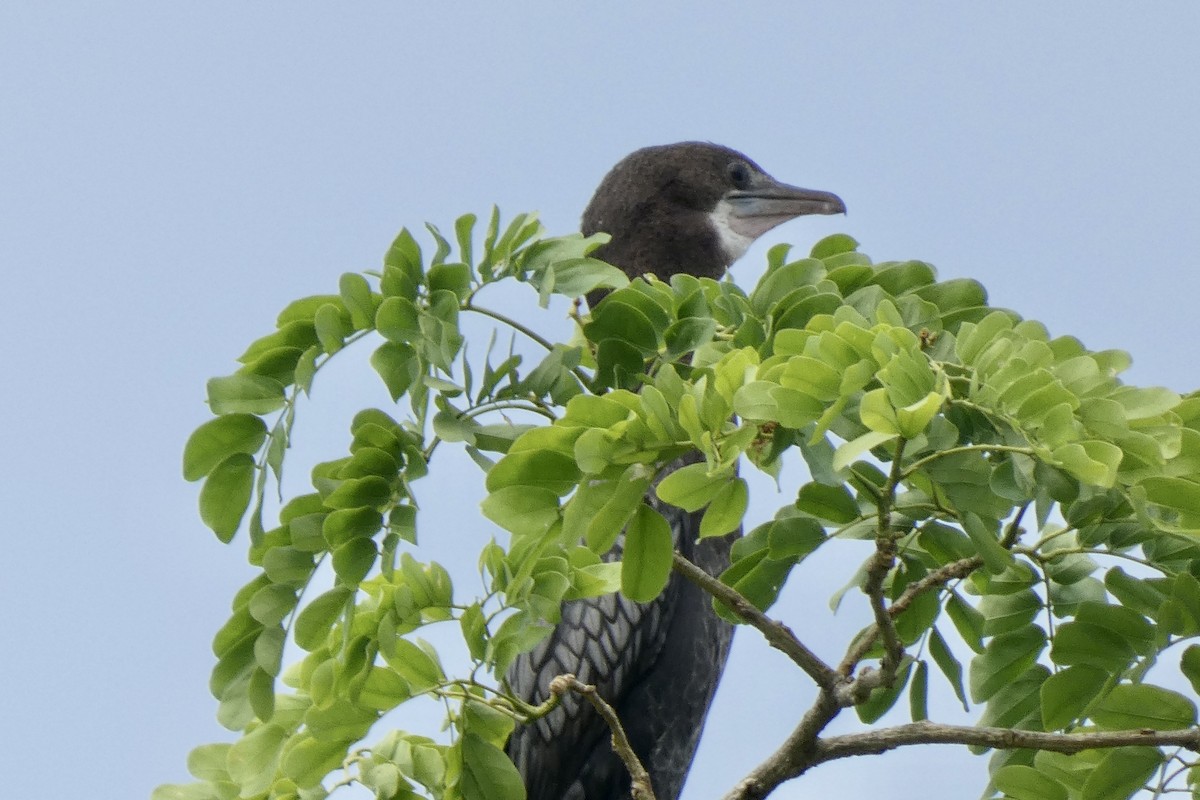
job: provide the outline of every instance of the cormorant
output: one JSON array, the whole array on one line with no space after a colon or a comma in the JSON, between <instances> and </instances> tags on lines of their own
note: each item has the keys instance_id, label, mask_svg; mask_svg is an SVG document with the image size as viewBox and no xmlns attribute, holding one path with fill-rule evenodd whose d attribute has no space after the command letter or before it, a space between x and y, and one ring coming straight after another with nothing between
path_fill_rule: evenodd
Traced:
<instances>
[{"instance_id":1,"label":"cormorant","mask_svg":"<svg viewBox=\"0 0 1200 800\"><path fill-rule=\"evenodd\" d=\"M546 640L516 660L506 676L512 691L533 704L547 699L550 680L560 674L573 673L616 709L632 745L650 775L657 800L676 800L682 787L728 652L733 627L715 615L708 594L674 573L662 595L646 605L615 595L565 603L560 623ZM844 213L846 207L836 195L781 184L740 152L710 143L688 142L641 149L621 160L604 178L582 216L582 233L608 232L612 239L592 254L635 276L652 273L664 279L679 272L718 279L760 234L799 215ZM531 724L517 727L506 748L527 786L528 800L622 800L630 795L630 775L611 747L609 729L587 701L570 693L553 712ZM702 512L688 513L658 501L651 490L647 500L669 520L679 553L717 576L728 566L732 536L696 541ZM698 452L673 467L701 460ZM594 293L588 298L592 306L604 295Z\"/></svg>"}]
</instances>

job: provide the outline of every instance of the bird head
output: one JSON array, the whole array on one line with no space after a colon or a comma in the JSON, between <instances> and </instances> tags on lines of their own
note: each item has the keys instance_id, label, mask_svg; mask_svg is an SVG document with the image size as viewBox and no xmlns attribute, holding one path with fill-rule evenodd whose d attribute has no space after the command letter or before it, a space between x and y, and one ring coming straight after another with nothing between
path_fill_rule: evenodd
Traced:
<instances>
[{"instance_id":1,"label":"bird head","mask_svg":"<svg viewBox=\"0 0 1200 800\"><path fill-rule=\"evenodd\" d=\"M786 221L802 215L845 213L845 204L835 194L796 187L774 179L746 155L723 146L698 141L643 148L622 159L602 181L584 213L581 226L585 235L603 231L611 235L611 240L594 254L634 276L650 273L665 277L682 272L702 277L720 278L731 264L762 234Z\"/></svg>"}]
</instances>

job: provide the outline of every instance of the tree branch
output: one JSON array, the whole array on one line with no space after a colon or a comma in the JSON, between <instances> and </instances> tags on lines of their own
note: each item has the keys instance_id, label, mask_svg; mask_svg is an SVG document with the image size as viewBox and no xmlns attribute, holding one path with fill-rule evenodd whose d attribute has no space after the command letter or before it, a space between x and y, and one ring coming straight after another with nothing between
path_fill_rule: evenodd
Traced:
<instances>
[{"instance_id":1,"label":"tree branch","mask_svg":"<svg viewBox=\"0 0 1200 800\"><path fill-rule=\"evenodd\" d=\"M554 696L560 697L568 691L574 691L587 699L601 716L610 729L613 749L621 759L631 776L631 795L633 800L655 800L650 776L636 754L615 711L597 692L595 686L582 683L572 674L558 675L552 680L549 689Z\"/></svg>"},{"instance_id":2,"label":"tree branch","mask_svg":"<svg viewBox=\"0 0 1200 800\"><path fill-rule=\"evenodd\" d=\"M832 692L841 680L837 672L800 641L788 626L767 616L734 588L722 582L676 552L674 556L673 569L684 577L727 605L739 618L762 633L770 645L788 656L825 691Z\"/></svg>"},{"instance_id":3,"label":"tree branch","mask_svg":"<svg viewBox=\"0 0 1200 800\"><path fill-rule=\"evenodd\" d=\"M1068 754L1094 749L1106 749L1129 746L1178 746L1200 753L1200 729L1194 728L1171 731L1147 729L1089 733L1050 733L994 727L979 727L952 725L924 721L867 732L830 737L815 743L812 760L804 769L823 762L852 756L880 754L904 746L927 744L952 744L987 747L995 749L1031 749Z\"/></svg>"},{"instance_id":4,"label":"tree branch","mask_svg":"<svg viewBox=\"0 0 1200 800\"><path fill-rule=\"evenodd\" d=\"M942 724L925 721L871 731L812 740L804 744L806 722L818 713L819 701L780 749L757 767L725 796L724 800L762 800L784 782L799 777L812 768L826 762L854 756L877 755L905 746L936 744L950 744L985 747L1002 750L1030 749L1069 754L1095 749L1108 749L1130 746L1172 746L1200 752L1200 728L1169 731L1148 729L1074 734L1038 732L995 727L976 727Z\"/></svg>"},{"instance_id":5,"label":"tree branch","mask_svg":"<svg viewBox=\"0 0 1200 800\"><path fill-rule=\"evenodd\" d=\"M875 541L876 549L866 574L864 591L868 596L875 620L875 634L883 639L884 651L880 664L884 684L891 684L904 654L904 649L896 630L893 617L889 612L884 595L884 586L887 576L895 565L896 553L896 538L891 526L891 509L897 487L902 479L901 463L906 441L901 437L897 442L887 483L879 499L877 531ZM842 675L849 676L857 662L847 664L848 659L842 663L850 668Z\"/></svg>"}]
</instances>

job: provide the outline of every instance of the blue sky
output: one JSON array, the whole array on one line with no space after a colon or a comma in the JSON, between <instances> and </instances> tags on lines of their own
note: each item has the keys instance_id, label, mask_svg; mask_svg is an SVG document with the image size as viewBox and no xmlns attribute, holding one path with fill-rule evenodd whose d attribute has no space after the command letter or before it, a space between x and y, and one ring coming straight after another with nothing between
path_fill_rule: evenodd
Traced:
<instances>
[{"instance_id":1,"label":"blue sky","mask_svg":"<svg viewBox=\"0 0 1200 800\"><path fill-rule=\"evenodd\" d=\"M796 221L772 232L734 270L751 284L769 244L788 240L803 248L834 230L850 233L877 260L918 258L985 283L993 300L1101 348L1132 351L1131 382L1195 388L1200 221L1200 7L1193 0L1137 5L1118 3L611 3L594 12L575 4L254 3L16 2L0 5L0 298L4 298L5 368L0 403L0 496L4 504L3 542L0 776L11 797L143 797L158 783L186 779L184 759L191 746L222 737L207 690L211 635L224 620L233 591L251 575L241 548L218 545L195 514L196 488L180 478L180 450L189 431L205 419L204 380L228 372L246 343L265 332L286 300L332 289L341 271L373 269L398 228L489 209L538 210L551 232L569 232L604 171L636 147L685 139L709 139L743 150L783 181L839 192L850 216ZM811 687L751 633L742 631L686 799L699 800L723 792L779 742L811 699ZM880 779L896 799L972 797L982 787L985 764L949 747L832 764L780 790L777 797L862 796ZM798 571L777 611L831 659L855 624L853 610L826 617L826 601L863 556L849 547L816 567ZM344 448L345 413L386 398L362 366L351 359L304 413L332 419L327 430L303 422L297 459L334 457ZM439 508L438 496L476 497L481 480L466 467L427 487L430 547L447 552L490 535L467 502ZM762 519L787 498L769 494L751 509Z\"/></svg>"}]
</instances>

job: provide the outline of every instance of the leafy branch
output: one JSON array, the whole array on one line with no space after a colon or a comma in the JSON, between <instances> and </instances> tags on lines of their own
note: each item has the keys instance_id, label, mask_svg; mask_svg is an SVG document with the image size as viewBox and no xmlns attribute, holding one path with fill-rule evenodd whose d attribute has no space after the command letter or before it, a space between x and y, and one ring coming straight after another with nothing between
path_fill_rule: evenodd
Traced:
<instances>
[{"instance_id":1,"label":"leafy branch","mask_svg":"<svg viewBox=\"0 0 1200 800\"><path fill-rule=\"evenodd\" d=\"M919 743L951 743L992 749L991 784L1012 797L1114 798L1137 791L1157 769L1161 793L1188 779L1163 747L1195 748L1195 698L1147 680L1152 664L1200 692L1200 644L1168 651L1200 634L1200 397L1121 383L1127 356L1096 351L991 305L974 280L939 281L930 265L915 261L872 263L848 236L828 237L799 260L775 247L762 280L748 293L733 284L685 276L633 280L588 255L604 237L546 237L531 214L502 225L495 210L485 224L466 214L448 238L431 225L432 254L402 230L376 273L342 275L335 293L296 300L279 313L275 330L248 346L235 373L209 382L210 419L184 448L184 477L201 482L201 516L223 542L246 525L255 577L234 598L230 619L214 638L213 694L237 742L199 747L188 762L198 784L160 787L155 800L222 796L324 798L323 781L338 771L382 797L420 795L457 800L520 800L520 778L502 750L512 728L550 709L523 705L494 680L555 625L563 602L618 591L640 602L656 598L674 570L712 594L722 614L755 628L818 686L817 697L786 739L727 796L757 798L824 761ZM336 352L365 344L395 407L362 410L349 421L348 453L312 467L312 492L282 498L276 525L264 524L267 486L281 475L301 403ZM436 470L435 447L461 446L482 469L484 518L506 533L478 554L483 591L463 600L440 564L419 560L417 481ZM865 602L873 623L848 639L837 666L822 661L771 609L791 572L822 548L845 548L860 540L875 545L836 602ZM645 495L693 513L703 510L701 537L727 536L745 523L751 498L738 464L778 477L786 462L803 462L810 476L778 512L734 542L729 569L711 576L664 545L606 558L620 534L650 539L665 524ZM533 315L555 295L572 298L597 288L613 290L590 314L569 317L579 334L567 345L538 332ZM937 668L959 701L983 708L976 728L927 722L927 674ZM469 357L459 317L472 312L533 344ZM445 702L448 742L402 730L405 702L431 694ZM821 735L846 708L873 726L907 690L913 722L838 736ZM463 678L418 634L428 625L456 625L470 659ZM482 289L505 282L529 287L530 306L520 314L476 303ZM281 663L289 636L306 654L290 667ZM565 679L557 688L601 699Z\"/></svg>"}]
</instances>

